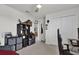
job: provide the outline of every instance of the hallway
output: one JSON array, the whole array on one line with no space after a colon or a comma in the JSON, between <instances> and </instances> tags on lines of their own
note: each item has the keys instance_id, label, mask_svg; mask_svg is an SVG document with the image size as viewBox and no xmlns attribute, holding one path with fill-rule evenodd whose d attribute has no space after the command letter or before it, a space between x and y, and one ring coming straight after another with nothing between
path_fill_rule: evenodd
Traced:
<instances>
[{"instance_id":1,"label":"hallway","mask_svg":"<svg viewBox=\"0 0 79 59\"><path fill-rule=\"evenodd\" d=\"M40 42L37 43L33 45L29 46L17 51L17 53L19 53L21 55L58 55L58 49L57 51L58 48L54 45L48 45L44 43Z\"/></svg>"}]
</instances>

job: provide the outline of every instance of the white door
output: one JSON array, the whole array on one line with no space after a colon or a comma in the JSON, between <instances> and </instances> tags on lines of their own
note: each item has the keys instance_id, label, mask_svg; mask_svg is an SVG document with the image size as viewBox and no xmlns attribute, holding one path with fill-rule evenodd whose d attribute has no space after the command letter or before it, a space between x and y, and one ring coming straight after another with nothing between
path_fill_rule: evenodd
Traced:
<instances>
[{"instance_id":1,"label":"white door","mask_svg":"<svg viewBox=\"0 0 79 59\"><path fill-rule=\"evenodd\" d=\"M57 25L58 25L56 21L54 19L50 20L50 21L47 28L46 33L46 43L49 44L57 45Z\"/></svg>"}]
</instances>

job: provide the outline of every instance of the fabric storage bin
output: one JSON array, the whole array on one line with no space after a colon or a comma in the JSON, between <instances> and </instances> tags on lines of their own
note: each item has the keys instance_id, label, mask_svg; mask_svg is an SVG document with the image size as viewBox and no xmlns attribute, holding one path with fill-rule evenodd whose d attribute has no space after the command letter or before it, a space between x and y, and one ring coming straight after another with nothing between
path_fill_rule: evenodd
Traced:
<instances>
[{"instance_id":1,"label":"fabric storage bin","mask_svg":"<svg viewBox=\"0 0 79 59\"><path fill-rule=\"evenodd\" d=\"M10 37L12 38L7 38L8 42L7 40L9 46L10 45L16 44L16 37Z\"/></svg>"},{"instance_id":2,"label":"fabric storage bin","mask_svg":"<svg viewBox=\"0 0 79 59\"><path fill-rule=\"evenodd\" d=\"M22 42L22 37L17 37L16 42L17 44Z\"/></svg>"},{"instance_id":3,"label":"fabric storage bin","mask_svg":"<svg viewBox=\"0 0 79 59\"><path fill-rule=\"evenodd\" d=\"M30 43L26 40L28 39L23 39L22 45L23 44L22 46L25 47Z\"/></svg>"},{"instance_id":4,"label":"fabric storage bin","mask_svg":"<svg viewBox=\"0 0 79 59\"><path fill-rule=\"evenodd\" d=\"M0 46L0 50L10 50L10 46Z\"/></svg>"},{"instance_id":5,"label":"fabric storage bin","mask_svg":"<svg viewBox=\"0 0 79 59\"><path fill-rule=\"evenodd\" d=\"M10 50L15 51L16 51L16 45L10 45Z\"/></svg>"},{"instance_id":6,"label":"fabric storage bin","mask_svg":"<svg viewBox=\"0 0 79 59\"><path fill-rule=\"evenodd\" d=\"M5 41L5 45L7 45L8 44L7 39L8 38L12 37L12 36L11 32L4 32L3 36L4 36Z\"/></svg>"},{"instance_id":7,"label":"fabric storage bin","mask_svg":"<svg viewBox=\"0 0 79 59\"><path fill-rule=\"evenodd\" d=\"M16 43L16 50L18 50L22 49L22 43L18 43L17 45Z\"/></svg>"},{"instance_id":8,"label":"fabric storage bin","mask_svg":"<svg viewBox=\"0 0 79 59\"><path fill-rule=\"evenodd\" d=\"M15 45L8 45L4 46L0 46L0 50L10 50L15 51Z\"/></svg>"},{"instance_id":9,"label":"fabric storage bin","mask_svg":"<svg viewBox=\"0 0 79 59\"><path fill-rule=\"evenodd\" d=\"M32 39L30 37L29 39L29 45L33 44L32 43Z\"/></svg>"},{"instance_id":10,"label":"fabric storage bin","mask_svg":"<svg viewBox=\"0 0 79 59\"><path fill-rule=\"evenodd\" d=\"M35 39L29 38L29 45L31 45L35 43Z\"/></svg>"}]
</instances>

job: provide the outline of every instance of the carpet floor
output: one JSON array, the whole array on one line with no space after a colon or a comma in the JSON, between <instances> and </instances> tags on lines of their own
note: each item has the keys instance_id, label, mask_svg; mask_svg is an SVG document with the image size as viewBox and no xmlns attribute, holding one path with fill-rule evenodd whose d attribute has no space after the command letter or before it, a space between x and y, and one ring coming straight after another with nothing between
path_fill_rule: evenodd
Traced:
<instances>
[{"instance_id":1,"label":"carpet floor","mask_svg":"<svg viewBox=\"0 0 79 59\"><path fill-rule=\"evenodd\" d=\"M53 45L49 45L41 42L37 42L39 43L36 43L30 46L28 46L22 49L17 51L17 53L19 53L21 55L58 55L58 53L59 55L57 46Z\"/></svg>"}]
</instances>

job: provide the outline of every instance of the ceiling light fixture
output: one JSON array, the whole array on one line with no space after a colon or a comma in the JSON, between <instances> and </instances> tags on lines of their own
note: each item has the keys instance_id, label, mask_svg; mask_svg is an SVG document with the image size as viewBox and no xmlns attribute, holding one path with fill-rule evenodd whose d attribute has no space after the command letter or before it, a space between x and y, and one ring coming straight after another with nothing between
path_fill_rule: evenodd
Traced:
<instances>
[{"instance_id":1,"label":"ceiling light fixture","mask_svg":"<svg viewBox=\"0 0 79 59\"><path fill-rule=\"evenodd\" d=\"M40 9L42 7L39 3L38 5L35 6Z\"/></svg>"}]
</instances>

